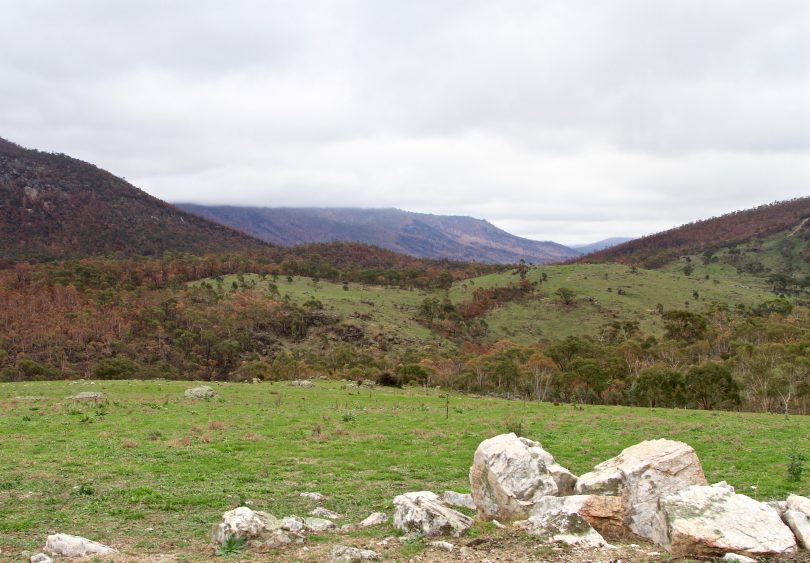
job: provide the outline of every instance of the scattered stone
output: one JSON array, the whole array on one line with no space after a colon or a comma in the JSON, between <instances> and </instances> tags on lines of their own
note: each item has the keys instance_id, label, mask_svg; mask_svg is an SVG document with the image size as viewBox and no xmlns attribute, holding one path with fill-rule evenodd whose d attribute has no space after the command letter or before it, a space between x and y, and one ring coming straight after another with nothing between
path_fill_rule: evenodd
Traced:
<instances>
[{"instance_id":1,"label":"scattered stone","mask_svg":"<svg viewBox=\"0 0 810 563\"><path fill-rule=\"evenodd\" d=\"M484 519L504 519L527 518L530 507L541 498L548 495L558 496L571 494L577 478L569 471L555 462L553 456L544 450L538 442L518 437L512 432L483 441L476 450L470 473L472 496L480 517Z\"/></svg>"},{"instance_id":2,"label":"scattered stone","mask_svg":"<svg viewBox=\"0 0 810 563\"><path fill-rule=\"evenodd\" d=\"M216 394L213 388L209 386L201 386L187 389L184 392L184 397L192 399L200 399L213 398Z\"/></svg>"},{"instance_id":3,"label":"scattered stone","mask_svg":"<svg viewBox=\"0 0 810 563\"><path fill-rule=\"evenodd\" d=\"M376 381L368 379L364 379L359 383L364 387L373 387L377 385Z\"/></svg>"},{"instance_id":4,"label":"scattered stone","mask_svg":"<svg viewBox=\"0 0 810 563\"><path fill-rule=\"evenodd\" d=\"M221 544L231 537L241 538L253 543L269 544L288 543L289 537L285 543L282 529L281 522L271 514L260 511L255 511L243 506L224 513L221 522L213 528L212 537L213 544Z\"/></svg>"},{"instance_id":5,"label":"scattered stone","mask_svg":"<svg viewBox=\"0 0 810 563\"><path fill-rule=\"evenodd\" d=\"M94 555L111 555L118 552L114 549L105 545L83 537L66 534L56 534L48 536L43 550L55 556L74 557L82 557Z\"/></svg>"},{"instance_id":6,"label":"scattered stone","mask_svg":"<svg viewBox=\"0 0 810 563\"><path fill-rule=\"evenodd\" d=\"M83 401L102 402L106 400L104 393L98 392L94 392L84 391L77 394L67 398L77 401Z\"/></svg>"},{"instance_id":7,"label":"scattered stone","mask_svg":"<svg viewBox=\"0 0 810 563\"><path fill-rule=\"evenodd\" d=\"M707 485L699 459L693 448L682 442L660 439L643 442L625 449L619 455L596 466L593 471L580 477L576 485L576 494L590 494L622 497L624 523L635 534L648 539L653 539L652 524L658 509L659 498L693 485Z\"/></svg>"},{"instance_id":8,"label":"scattered stone","mask_svg":"<svg viewBox=\"0 0 810 563\"><path fill-rule=\"evenodd\" d=\"M393 536L388 536L390 537L387 537L382 540L378 541L376 545L383 547L387 546L392 542L397 540L397 538Z\"/></svg>"},{"instance_id":9,"label":"scattered stone","mask_svg":"<svg viewBox=\"0 0 810 563\"><path fill-rule=\"evenodd\" d=\"M53 559L44 553L38 553L33 555L29 558L30 563L53 563Z\"/></svg>"},{"instance_id":10,"label":"scattered stone","mask_svg":"<svg viewBox=\"0 0 810 563\"><path fill-rule=\"evenodd\" d=\"M491 522L496 528L501 529L505 529L506 527L505 525L501 523L497 520L492 520Z\"/></svg>"},{"instance_id":11,"label":"scattered stone","mask_svg":"<svg viewBox=\"0 0 810 563\"><path fill-rule=\"evenodd\" d=\"M429 547L430 546L443 551L452 552L456 546L454 544L444 541L433 541L429 543Z\"/></svg>"},{"instance_id":12,"label":"scattered stone","mask_svg":"<svg viewBox=\"0 0 810 563\"><path fill-rule=\"evenodd\" d=\"M531 509L530 516L540 516L546 512L561 512L569 514L576 514L585 519L588 524L594 528L601 534L620 534L625 531L623 520L623 506L621 497L590 495L572 495L564 497L557 497L549 496L541 498Z\"/></svg>"},{"instance_id":13,"label":"scattered stone","mask_svg":"<svg viewBox=\"0 0 810 563\"><path fill-rule=\"evenodd\" d=\"M254 384L259 384L263 381L260 379L255 377L251 379L251 383Z\"/></svg>"},{"instance_id":14,"label":"scattered stone","mask_svg":"<svg viewBox=\"0 0 810 563\"><path fill-rule=\"evenodd\" d=\"M314 383L310 380L292 380L288 382L289 387L290 386L302 388L310 388L314 387Z\"/></svg>"},{"instance_id":15,"label":"scattered stone","mask_svg":"<svg viewBox=\"0 0 810 563\"><path fill-rule=\"evenodd\" d=\"M475 510L476 506L471 494L465 494L452 491L445 491L441 498L443 502L449 506L460 508L465 508Z\"/></svg>"},{"instance_id":16,"label":"scattered stone","mask_svg":"<svg viewBox=\"0 0 810 563\"><path fill-rule=\"evenodd\" d=\"M337 519L342 518L342 515L329 510L323 507L318 507L310 512L311 515L316 517L328 519Z\"/></svg>"},{"instance_id":17,"label":"scattered stone","mask_svg":"<svg viewBox=\"0 0 810 563\"><path fill-rule=\"evenodd\" d=\"M784 522L789 526L797 540L799 547L806 549L810 549L810 521L807 515L800 511L796 510L788 509L783 516Z\"/></svg>"},{"instance_id":18,"label":"scattered stone","mask_svg":"<svg viewBox=\"0 0 810 563\"><path fill-rule=\"evenodd\" d=\"M378 525L386 523L389 519L386 513L379 512L371 513L367 518L360 522L360 526L365 527L369 527Z\"/></svg>"},{"instance_id":19,"label":"scattered stone","mask_svg":"<svg viewBox=\"0 0 810 563\"><path fill-rule=\"evenodd\" d=\"M394 498L395 510L393 520L394 526L401 531L420 533L426 536L447 535L458 536L473 525L473 520L465 515L444 505L436 494L426 491L404 493Z\"/></svg>"},{"instance_id":20,"label":"scattered stone","mask_svg":"<svg viewBox=\"0 0 810 563\"><path fill-rule=\"evenodd\" d=\"M305 523L303 518L296 516L286 516L281 521L281 529L289 532L296 533L296 534L302 532L305 528Z\"/></svg>"},{"instance_id":21,"label":"scattered stone","mask_svg":"<svg viewBox=\"0 0 810 563\"><path fill-rule=\"evenodd\" d=\"M722 561L732 562L739 563L757 563L757 560L746 556L733 553L727 553L723 556Z\"/></svg>"},{"instance_id":22,"label":"scattered stone","mask_svg":"<svg viewBox=\"0 0 810 563\"><path fill-rule=\"evenodd\" d=\"M372 550L362 549L350 546L336 545L331 552L330 563L360 563L366 561L381 561L382 559L380 555Z\"/></svg>"},{"instance_id":23,"label":"scattered stone","mask_svg":"<svg viewBox=\"0 0 810 563\"><path fill-rule=\"evenodd\" d=\"M796 540L790 529L783 523L776 509L741 494L736 494L723 487L695 485L661 498L659 502L659 511L653 524L653 541L677 556L719 556L729 551L754 557L791 555L796 552Z\"/></svg>"},{"instance_id":24,"label":"scattered stone","mask_svg":"<svg viewBox=\"0 0 810 563\"><path fill-rule=\"evenodd\" d=\"M308 530L313 532L318 533L326 532L334 530L336 526L333 522L327 519L320 518L314 517L308 517L304 519L305 526Z\"/></svg>"},{"instance_id":25,"label":"scattered stone","mask_svg":"<svg viewBox=\"0 0 810 563\"><path fill-rule=\"evenodd\" d=\"M300 497L309 499L318 502L324 501L327 497L320 493L316 492L300 492Z\"/></svg>"},{"instance_id":26,"label":"scattered stone","mask_svg":"<svg viewBox=\"0 0 810 563\"><path fill-rule=\"evenodd\" d=\"M604 547L608 544L601 535L579 514L562 509L551 510L534 512L527 520L516 522L515 525L523 529L528 533L541 539L547 543L557 543L584 548L597 548Z\"/></svg>"}]
</instances>

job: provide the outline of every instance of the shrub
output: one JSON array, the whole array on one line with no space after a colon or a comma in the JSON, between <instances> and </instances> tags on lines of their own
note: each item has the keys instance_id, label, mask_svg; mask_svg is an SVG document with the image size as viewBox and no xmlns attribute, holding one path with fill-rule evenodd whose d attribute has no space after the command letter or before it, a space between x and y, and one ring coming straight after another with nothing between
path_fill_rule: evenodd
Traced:
<instances>
[{"instance_id":1,"label":"shrub","mask_svg":"<svg viewBox=\"0 0 810 563\"><path fill-rule=\"evenodd\" d=\"M103 359L94 367L93 374L95 378L104 380L121 379L131 379L135 377L138 370L137 364L125 356L118 355L112 358Z\"/></svg>"}]
</instances>

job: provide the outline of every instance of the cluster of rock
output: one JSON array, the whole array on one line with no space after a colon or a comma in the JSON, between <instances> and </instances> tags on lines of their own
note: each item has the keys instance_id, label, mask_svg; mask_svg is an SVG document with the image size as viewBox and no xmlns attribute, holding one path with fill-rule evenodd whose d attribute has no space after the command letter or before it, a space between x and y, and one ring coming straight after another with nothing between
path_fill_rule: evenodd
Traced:
<instances>
[{"instance_id":1,"label":"cluster of rock","mask_svg":"<svg viewBox=\"0 0 810 563\"><path fill-rule=\"evenodd\" d=\"M736 493L727 483L708 484L695 451L685 443L668 440L646 441L626 449L617 456L596 466L593 471L578 478L555 462L539 443L511 434L504 434L482 442L475 454L470 476L473 497L480 518L506 520L547 541L594 547L606 546L602 533L627 537L630 533L652 541L677 556L716 556L731 552L748 556L784 556L794 554L798 545L805 548L809 537L810 500L793 495L784 505L773 506Z\"/></svg>"},{"instance_id":2,"label":"cluster of rock","mask_svg":"<svg viewBox=\"0 0 810 563\"><path fill-rule=\"evenodd\" d=\"M216 393L212 387L208 386L200 386L184 390L184 397L190 399L207 399L215 397Z\"/></svg>"}]
</instances>

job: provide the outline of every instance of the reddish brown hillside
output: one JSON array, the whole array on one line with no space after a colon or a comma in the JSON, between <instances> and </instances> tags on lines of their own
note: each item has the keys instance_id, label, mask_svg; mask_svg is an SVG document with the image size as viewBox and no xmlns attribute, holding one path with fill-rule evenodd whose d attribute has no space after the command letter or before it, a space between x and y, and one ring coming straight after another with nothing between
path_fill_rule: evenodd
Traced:
<instances>
[{"instance_id":1,"label":"reddish brown hillside","mask_svg":"<svg viewBox=\"0 0 810 563\"><path fill-rule=\"evenodd\" d=\"M619 262L639 265L652 268L661 266L684 254L694 254L746 241L756 236L763 236L796 227L803 219L810 217L810 196L791 200L763 205L758 207L684 225L680 227L641 238L582 257L577 261L584 262Z\"/></svg>"},{"instance_id":2,"label":"reddish brown hillside","mask_svg":"<svg viewBox=\"0 0 810 563\"><path fill-rule=\"evenodd\" d=\"M270 246L245 234L185 212L149 195L119 178L88 163L63 155L29 150L0 138L0 262L35 261L107 255L131 256L135 255L156 256L170 250L197 254L242 251L260 251Z\"/></svg>"}]
</instances>

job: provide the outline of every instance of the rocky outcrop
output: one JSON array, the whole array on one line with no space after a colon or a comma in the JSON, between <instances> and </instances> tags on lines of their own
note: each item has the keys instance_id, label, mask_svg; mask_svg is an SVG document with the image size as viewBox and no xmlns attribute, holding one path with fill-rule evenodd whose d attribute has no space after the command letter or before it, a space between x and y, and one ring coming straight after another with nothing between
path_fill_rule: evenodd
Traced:
<instances>
[{"instance_id":1,"label":"rocky outcrop","mask_svg":"<svg viewBox=\"0 0 810 563\"><path fill-rule=\"evenodd\" d=\"M775 509L744 495L736 494L725 487L707 486L693 486L661 498L653 529L653 541L677 556L723 556L727 551L754 557L765 556L788 556L796 552L796 540L792 532L783 522Z\"/></svg>"},{"instance_id":2,"label":"rocky outcrop","mask_svg":"<svg viewBox=\"0 0 810 563\"><path fill-rule=\"evenodd\" d=\"M563 497L554 497L548 496L541 499L533 506L530 512L530 518L540 516L545 513L562 512L570 514L576 514L583 518L586 522L601 534L622 534L625 530L623 522L624 515L621 497L590 495L572 495Z\"/></svg>"},{"instance_id":3,"label":"rocky outcrop","mask_svg":"<svg viewBox=\"0 0 810 563\"><path fill-rule=\"evenodd\" d=\"M255 511L246 507L239 507L223 514L221 522L213 528L212 541L216 544L221 544L231 537L246 539L249 543L256 543L268 546L290 542L289 538L282 529L282 522L267 512Z\"/></svg>"},{"instance_id":4,"label":"rocky outcrop","mask_svg":"<svg viewBox=\"0 0 810 563\"><path fill-rule=\"evenodd\" d=\"M209 386L200 386L184 390L184 397L192 399L202 399L213 398L216 394L213 388Z\"/></svg>"},{"instance_id":5,"label":"rocky outcrop","mask_svg":"<svg viewBox=\"0 0 810 563\"><path fill-rule=\"evenodd\" d=\"M473 520L465 515L450 508L441 502L436 494L426 491L411 492L395 497L393 501L395 507L393 523L396 528L407 533L413 532L422 534L426 536L447 535L458 536L473 525Z\"/></svg>"},{"instance_id":6,"label":"rocky outcrop","mask_svg":"<svg viewBox=\"0 0 810 563\"><path fill-rule=\"evenodd\" d=\"M592 472L582 475L576 483L576 494L586 494L621 497L624 523L633 533L648 539L653 539L652 523L658 510L658 502L660 498L690 486L707 484L699 459L693 448L682 442L662 439L643 442L625 449L619 455L596 466Z\"/></svg>"},{"instance_id":7,"label":"rocky outcrop","mask_svg":"<svg viewBox=\"0 0 810 563\"><path fill-rule=\"evenodd\" d=\"M43 550L55 556L70 557L84 557L96 555L113 555L118 552L114 549L105 545L83 537L66 534L56 534L48 536Z\"/></svg>"},{"instance_id":8,"label":"rocky outcrop","mask_svg":"<svg viewBox=\"0 0 810 563\"><path fill-rule=\"evenodd\" d=\"M535 511L527 520L520 521L515 524L530 534L539 538L547 543L560 543L572 546L591 548L605 547L607 543L601 535L581 516L575 512L564 507L562 508Z\"/></svg>"},{"instance_id":9,"label":"rocky outcrop","mask_svg":"<svg viewBox=\"0 0 810 563\"><path fill-rule=\"evenodd\" d=\"M506 520L518 518L526 518L532 505L544 496L571 495L577 478L569 471L555 462L554 458L537 442L508 433L483 441L476 450L470 472L470 480L473 500L480 518Z\"/></svg>"}]
</instances>

